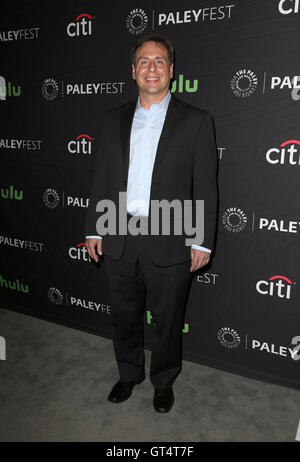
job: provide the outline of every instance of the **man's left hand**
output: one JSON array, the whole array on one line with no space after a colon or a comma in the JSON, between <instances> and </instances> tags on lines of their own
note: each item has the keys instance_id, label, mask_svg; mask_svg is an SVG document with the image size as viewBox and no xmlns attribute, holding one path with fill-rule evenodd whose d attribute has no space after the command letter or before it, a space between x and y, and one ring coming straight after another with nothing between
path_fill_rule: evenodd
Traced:
<instances>
[{"instance_id":1,"label":"man's left hand","mask_svg":"<svg viewBox=\"0 0 300 462\"><path fill-rule=\"evenodd\" d=\"M195 271L206 265L209 261L210 257L210 253L200 250L192 248L191 249L191 263L190 272Z\"/></svg>"}]
</instances>

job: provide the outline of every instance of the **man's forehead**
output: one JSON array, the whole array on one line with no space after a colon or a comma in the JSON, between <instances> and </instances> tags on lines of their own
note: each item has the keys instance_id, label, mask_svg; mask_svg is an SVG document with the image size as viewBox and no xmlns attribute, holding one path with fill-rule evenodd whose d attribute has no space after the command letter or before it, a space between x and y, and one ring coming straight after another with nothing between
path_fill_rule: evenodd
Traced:
<instances>
[{"instance_id":1,"label":"man's forehead","mask_svg":"<svg viewBox=\"0 0 300 462\"><path fill-rule=\"evenodd\" d=\"M141 56L150 56L157 55L161 57L167 56L168 53L166 48L162 45L160 43L152 42L146 42L136 51L136 56L140 57Z\"/></svg>"}]
</instances>

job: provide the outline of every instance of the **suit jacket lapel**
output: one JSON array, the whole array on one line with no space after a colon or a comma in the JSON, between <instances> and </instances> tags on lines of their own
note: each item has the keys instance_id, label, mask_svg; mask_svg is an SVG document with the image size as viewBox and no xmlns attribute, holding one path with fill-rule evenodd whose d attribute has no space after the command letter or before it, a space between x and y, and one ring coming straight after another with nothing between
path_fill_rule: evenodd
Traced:
<instances>
[{"instance_id":1,"label":"suit jacket lapel","mask_svg":"<svg viewBox=\"0 0 300 462\"><path fill-rule=\"evenodd\" d=\"M135 110L137 101L137 97L135 100L130 102L122 109L120 119L120 132L121 142L122 156L124 164L124 181L127 181L128 171L129 167L130 147L130 137L132 124Z\"/></svg>"},{"instance_id":2,"label":"suit jacket lapel","mask_svg":"<svg viewBox=\"0 0 300 462\"><path fill-rule=\"evenodd\" d=\"M171 141L175 135L178 131L180 120L177 104L176 98L172 95L171 97L162 130L158 145L154 164L153 169L153 173L156 171L159 165L166 154L169 148Z\"/></svg>"}]
</instances>

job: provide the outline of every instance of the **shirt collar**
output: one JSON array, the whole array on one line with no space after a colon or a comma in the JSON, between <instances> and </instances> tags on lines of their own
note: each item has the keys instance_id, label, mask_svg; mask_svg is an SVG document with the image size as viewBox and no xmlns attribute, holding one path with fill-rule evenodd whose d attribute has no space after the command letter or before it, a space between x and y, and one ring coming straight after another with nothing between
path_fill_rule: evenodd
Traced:
<instances>
[{"instance_id":1,"label":"shirt collar","mask_svg":"<svg viewBox=\"0 0 300 462\"><path fill-rule=\"evenodd\" d=\"M167 111L169 103L171 98L171 94L169 90L167 94L164 98L160 103L154 104L151 105L150 110L153 106L164 111L165 112ZM141 106L140 103L140 97L138 97L137 106L136 105L136 110L147 110L147 109Z\"/></svg>"}]
</instances>

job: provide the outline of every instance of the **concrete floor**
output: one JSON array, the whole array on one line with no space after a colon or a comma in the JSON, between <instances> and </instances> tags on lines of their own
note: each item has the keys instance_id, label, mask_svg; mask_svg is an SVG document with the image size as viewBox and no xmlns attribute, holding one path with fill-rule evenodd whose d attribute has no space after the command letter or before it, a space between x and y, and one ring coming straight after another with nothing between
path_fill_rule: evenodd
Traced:
<instances>
[{"instance_id":1,"label":"concrete floor","mask_svg":"<svg viewBox=\"0 0 300 462\"><path fill-rule=\"evenodd\" d=\"M129 400L119 404L113 404L107 401L107 396L118 377L111 340L0 308L0 335L6 339L6 360L0 361L0 441L31 441L140 442L144 441L163 442L262 442L290 442L295 441L300 415L300 391L247 378L184 361L182 371L174 384L175 404L169 414L157 414L152 407L153 389L148 377L150 352L146 351L147 380L135 388Z\"/></svg>"}]
</instances>

